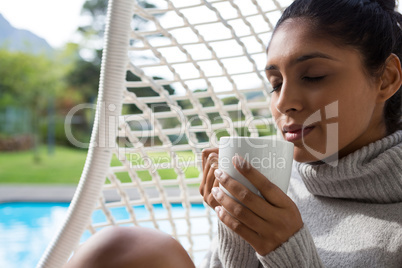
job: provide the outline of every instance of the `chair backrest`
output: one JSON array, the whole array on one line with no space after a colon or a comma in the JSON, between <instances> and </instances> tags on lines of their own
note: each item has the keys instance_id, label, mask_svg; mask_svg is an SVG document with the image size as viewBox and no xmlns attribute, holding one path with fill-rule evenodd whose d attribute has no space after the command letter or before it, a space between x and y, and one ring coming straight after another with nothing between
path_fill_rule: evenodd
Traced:
<instances>
[{"instance_id":1,"label":"chair backrest","mask_svg":"<svg viewBox=\"0 0 402 268\"><path fill-rule=\"evenodd\" d=\"M161 229L178 239L197 263L207 249L215 231L216 216L210 209L201 207L202 199L197 190L202 177L201 154L202 148L217 147L220 136L261 136L275 134L275 129L269 112L270 88L264 76L265 50L274 26L284 8L292 1L264 0L162 0L157 1L109 0L106 31L96 116L87 159L77 191L69 208L67 218L39 262L38 267L62 267L77 245L101 228L112 225L138 225Z\"/></svg>"}]
</instances>

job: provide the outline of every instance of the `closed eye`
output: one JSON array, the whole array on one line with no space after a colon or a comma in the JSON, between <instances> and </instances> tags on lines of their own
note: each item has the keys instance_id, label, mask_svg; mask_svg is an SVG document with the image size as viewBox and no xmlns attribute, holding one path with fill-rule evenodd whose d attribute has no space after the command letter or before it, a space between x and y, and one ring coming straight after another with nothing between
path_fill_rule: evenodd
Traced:
<instances>
[{"instance_id":1,"label":"closed eye","mask_svg":"<svg viewBox=\"0 0 402 268\"><path fill-rule=\"evenodd\" d=\"M281 82L280 84L276 85L272 85L272 89L274 89L269 93L271 93L275 92L279 90L282 84Z\"/></svg>"},{"instance_id":2,"label":"closed eye","mask_svg":"<svg viewBox=\"0 0 402 268\"><path fill-rule=\"evenodd\" d=\"M312 83L317 82L322 80L327 76L310 77L304 76L306 77L302 77L302 80ZM282 85L282 83L278 83L280 84L272 84L272 88L273 90L269 93L272 93L280 90L280 89Z\"/></svg>"},{"instance_id":3,"label":"closed eye","mask_svg":"<svg viewBox=\"0 0 402 268\"><path fill-rule=\"evenodd\" d=\"M316 77L303 77L302 80L304 80L308 82L317 82L325 78L325 76L320 76Z\"/></svg>"}]
</instances>

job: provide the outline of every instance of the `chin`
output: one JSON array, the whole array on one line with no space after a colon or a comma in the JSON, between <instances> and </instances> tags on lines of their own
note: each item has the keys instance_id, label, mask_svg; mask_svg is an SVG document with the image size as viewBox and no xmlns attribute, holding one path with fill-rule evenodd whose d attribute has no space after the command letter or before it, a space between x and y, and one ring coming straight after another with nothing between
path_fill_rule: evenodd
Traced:
<instances>
[{"instance_id":1,"label":"chin","mask_svg":"<svg viewBox=\"0 0 402 268\"><path fill-rule=\"evenodd\" d=\"M307 151L304 149L305 150L298 149L300 148L295 147L294 151L294 155L293 157L295 161L302 163L306 163L319 161L321 159L319 159L315 157Z\"/></svg>"},{"instance_id":2,"label":"chin","mask_svg":"<svg viewBox=\"0 0 402 268\"><path fill-rule=\"evenodd\" d=\"M339 160L338 156L338 152L336 152L330 151L325 153L321 153L317 151L313 151L313 153L309 152L313 150L307 150L303 147L296 147L295 145L294 151L294 155L293 157L295 161L302 163L306 163L323 162L329 163L334 161L338 161ZM318 154L314 155L314 153L315 152Z\"/></svg>"}]
</instances>

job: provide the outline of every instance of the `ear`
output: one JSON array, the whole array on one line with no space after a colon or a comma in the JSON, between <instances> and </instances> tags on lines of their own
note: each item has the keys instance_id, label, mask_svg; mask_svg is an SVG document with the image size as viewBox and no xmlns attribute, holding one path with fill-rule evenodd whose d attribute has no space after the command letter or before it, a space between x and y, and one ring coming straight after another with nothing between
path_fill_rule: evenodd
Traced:
<instances>
[{"instance_id":1,"label":"ear","mask_svg":"<svg viewBox=\"0 0 402 268\"><path fill-rule=\"evenodd\" d=\"M401 64L400 60L398 56L392 53L386 61L385 66L383 73L380 78L381 82L377 99L378 102L384 102L393 96L400 88L402 84L402 77Z\"/></svg>"}]
</instances>

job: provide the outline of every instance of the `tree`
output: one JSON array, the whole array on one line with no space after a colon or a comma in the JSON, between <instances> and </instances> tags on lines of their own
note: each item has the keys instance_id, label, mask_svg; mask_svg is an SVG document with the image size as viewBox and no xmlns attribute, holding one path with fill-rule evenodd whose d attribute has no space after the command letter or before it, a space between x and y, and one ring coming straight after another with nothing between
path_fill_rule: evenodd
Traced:
<instances>
[{"instance_id":1,"label":"tree","mask_svg":"<svg viewBox=\"0 0 402 268\"><path fill-rule=\"evenodd\" d=\"M108 2L107 0L87 0L84 4L81 12L82 16L87 18L88 23L79 27L77 30L81 38L81 40L78 48L80 56L75 59L75 68L71 69L67 76L67 80L71 87L79 87L83 95L86 102L92 102L95 98L97 94L99 79L103 42L104 32L105 27ZM138 16L134 16L134 23L137 29L141 28L145 20ZM154 7L154 5L150 4L143 0L139 1L141 6L146 7Z\"/></svg>"},{"instance_id":2,"label":"tree","mask_svg":"<svg viewBox=\"0 0 402 268\"><path fill-rule=\"evenodd\" d=\"M60 92L63 87L62 77L63 71L60 66L56 66L54 61L43 55L34 55L21 52L11 52L4 50L0 50L0 103L0 107L12 106L17 107L25 107L30 110L32 118L32 127L34 138L34 156L35 160L39 161L38 146L40 135L39 127L41 114L46 110L49 102Z\"/></svg>"},{"instance_id":3,"label":"tree","mask_svg":"<svg viewBox=\"0 0 402 268\"><path fill-rule=\"evenodd\" d=\"M87 0L84 4L82 10L82 15L88 18L88 23L78 28L78 31L81 35L86 44L90 45L89 49L101 49L103 44L103 39L106 20L106 15L108 0ZM139 16L136 15L133 17L134 21L135 29L141 29L146 21ZM156 5L151 4L144 0L137 0L139 5L145 8L152 8ZM94 56L98 57L100 54Z\"/></svg>"}]
</instances>

